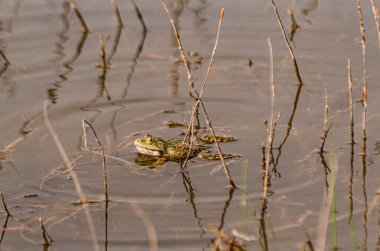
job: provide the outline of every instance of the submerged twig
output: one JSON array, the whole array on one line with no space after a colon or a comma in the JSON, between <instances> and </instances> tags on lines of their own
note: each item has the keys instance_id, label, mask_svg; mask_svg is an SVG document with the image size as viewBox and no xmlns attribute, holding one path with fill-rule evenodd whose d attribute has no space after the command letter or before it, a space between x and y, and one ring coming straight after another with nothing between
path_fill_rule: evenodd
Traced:
<instances>
[{"instance_id":1,"label":"submerged twig","mask_svg":"<svg viewBox=\"0 0 380 251\"><path fill-rule=\"evenodd\" d=\"M70 8L71 9L73 10L78 18L82 28L82 30L84 33L88 33L89 31L88 27L80 11L77 6L74 2L73 0L67 0L69 4Z\"/></svg>"},{"instance_id":2,"label":"submerged twig","mask_svg":"<svg viewBox=\"0 0 380 251\"><path fill-rule=\"evenodd\" d=\"M49 119L47 107L48 107L48 101L45 101L43 107L43 111L45 123L47 128L48 128L49 132L55 143L61 156L64 161L66 167L69 172L74 184L75 189L80 200L86 201L86 197L82 189L79 179L69 158L56 132ZM83 205L84 210L87 222L88 223L91 236L93 245L95 251L99 251L99 247L95 229L94 225L88 205Z\"/></svg>"},{"instance_id":3,"label":"submerged twig","mask_svg":"<svg viewBox=\"0 0 380 251\"><path fill-rule=\"evenodd\" d=\"M2 192L0 190L0 195L2 202L4 208L7 214L7 216L12 216L9 211L6 203Z\"/></svg>"},{"instance_id":4,"label":"submerged twig","mask_svg":"<svg viewBox=\"0 0 380 251\"><path fill-rule=\"evenodd\" d=\"M210 119L207 112L200 95L196 89L195 90L194 80L191 73L189 64L184 51L180 38L179 33L178 33L172 17L170 13L164 0L162 0L163 5L166 12L170 21L178 46L179 51L187 73L188 82L192 90L192 95L196 100L202 108L207 123L213 136L220 158L225 173L228 179L231 186L236 187L235 183L233 181L229 170L223 158L220 146L216 139L215 132ZM222 9L220 15L220 24L222 20L224 15L224 9ZM208 77L207 75L210 73L208 69L208 72L206 76L206 81ZM192 124L188 126L193 126ZM191 136L190 139L191 142Z\"/></svg>"},{"instance_id":5,"label":"submerged twig","mask_svg":"<svg viewBox=\"0 0 380 251\"><path fill-rule=\"evenodd\" d=\"M289 40L285 32L283 24L280 17L275 3L274 0L269 0L271 3L273 8L279 25L284 39L286 43L287 47L292 58L294 68L298 82L299 85L303 85L303 81L302 81L300 73L296 59L292 48L290 44Z\"/></svg>"}]
</instances>

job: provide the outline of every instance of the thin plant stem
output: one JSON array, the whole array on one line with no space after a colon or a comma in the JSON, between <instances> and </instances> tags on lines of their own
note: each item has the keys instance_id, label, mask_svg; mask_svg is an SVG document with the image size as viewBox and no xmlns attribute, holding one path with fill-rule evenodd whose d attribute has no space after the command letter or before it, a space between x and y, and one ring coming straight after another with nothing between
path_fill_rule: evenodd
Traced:
<instances>
[{"instance_id":1,"label":"thin plant stem","mask_svg":"<svg viewBox=\"0 0 380 251\"><path fill-rule=\"evenodd\" d=\"M82 138L86 138L85 135L86 134L85 127L86 127L90 128L94 135L96 141L99 145L101 149L102 155L102 162L103 172L104 184L104 188L105 200L108 201L108 184L107 173L106 158L104 149L99 139L95 130L92 125L88 121L84 120L82 120L82 125L84 132L84 137ZM87 140L85 140L86 143L85 144L87 149Z\"/></svg>"},{"instance_id":2,"label":"thin plant stem","mask_svg":"<svg viewBox=\"0 0 380 251\"><path fill-rule=\"evenodd\" d=\"M89 31L88 27L80 11L77 6L74 2L73 0L67 0L69 4L70 8L70 9L74 11L77 17L78 18L82 28L82 30L84 33L88 33Z\"/></svg>"},{"instance_id":3,"label":"thin plant stem","mask_svg":"<svg viewBox=\"0 0 380 251\"><path fill-rule=\"evenodd\" d=\"M330 129L327 124L328 124L328 118L329 106L327 90L325 87L325 102L324 115L323 132L321 135L321 139L320 154L323 154L324 148L324 147L328 133Z\"/></svg>"},{"instance_id":4,"label":"thin plant stem","mask_svg":"<svg viewBox=\"0 0 380 251\"><path fill-rule=\"evenodd\" d=\"M220 146L216 139L215 132L208 114L201 98L197 90L195 89L194 80L191 73L189 64L185 54L179 34L177 31L174 21L167 7L165 0L162 0L162 3L170 21L178 46L179 51L187 73L188 82L192 90L193 94L192 96L196 98L202 108L207 123L214 138L215 143L217 148L224 171L228 179L231 186L236 187L235 183L233 181L229 170L223 158ZM222 9L220 17L222 19L224 15L224 10ZM188 125L191 126L193 125Z\"/></svg>"},{"instance_id":5,"label":"thin plant stem","mask_svg":"<svg viewBox=\"0 0 380 251\"><path fill-rule=\"evenodd\" d=\"M351 65L351 61L349 58L348 60L347 66L348 70L348 77L347 75L348 81L349 97L349 101L350 119L351 139L351 144L353 144L355 143L354 138L354 117L353 106L353 102L352 83L352 76Z\"/></svg>"},{"instance_id":6,"label":"thin plant stem","mask_svg":"<svg viewBox=\"0 0 380 251\"><path fill-rule=\"evenodd\" d=\"M265 165L263 183L263 187L262 196L263 200L267 200L268 182L269 170L269 166L271 162L271 158L272 159L270 155L271 151L271 147L273 144L273 129L274 117L275 95L274 81L273 64L273 55L272 46L270 38L269 37L267 41L268 45L270 62L270 77L269 81L271 88L271 115L268 133L267 142L265 161Z\"/></svg>"},{"instance_id":7,"label":"thin plant stem","mask_svg":"<svg viewBox=\"0 0 380 251\"><path fill-rule=\"evenodd\" d=\"M48 114L48 101L45 101L43 105L43 111L45 123L54 142L64 162L66 167L69 172L74 184L75 189L80 200L82 201L86 201L86 197L82 189L79 179L69 158L56 132L49 119ZM99 251L99 247L95 229L90 210L88 205L81 205L83 206L87 222L89 228L92 241L94 250Z\"/></svg>"},{"instance_id":8,"label":"thin plant stem","mask_svg":"<svg viewBox=\"0 0 380 251\"><path fill-rule=\"evenodd\" d=\"M275 3L274 0L269 0L271 3L273 8L279 25L284 39L290 54L292 59L294 68L298 82L299 85L303 85L303 81L302 80L297 62L293 50L291 46L288 38L285 32L283 24L280 17Z\"/></svg>"}]
</instances>

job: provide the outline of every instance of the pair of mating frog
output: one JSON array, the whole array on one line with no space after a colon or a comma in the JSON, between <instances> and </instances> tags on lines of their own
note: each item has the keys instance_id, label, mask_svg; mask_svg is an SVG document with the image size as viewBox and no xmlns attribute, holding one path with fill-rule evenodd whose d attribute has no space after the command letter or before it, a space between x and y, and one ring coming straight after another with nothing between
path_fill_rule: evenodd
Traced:
<instances>
[{"instance_id":1,"label":"pair of mating frog","mask_svg":"<svg viewBox=\"0 0 380 251\"><path fill-rule=\"evenodd\" d=\"M139 154L138 158L136 159L136 163L147 166L152 168L163 164L167 161L174 161L179 162L188 157L192 158L198 155L199 159L212 160L220 159L219 153L211 152L209 150L216 140L218 142L231 142L237 140L233 137L220 134L212 135L194 136L191 148L188 143L184 143L183 140L176 138L172 138L165 140L164 139L147 134L142 138L137 139L134 143ZM239 155L224 153L222 155L223 159L240 158Z\"/></svg>"}]
</instances>

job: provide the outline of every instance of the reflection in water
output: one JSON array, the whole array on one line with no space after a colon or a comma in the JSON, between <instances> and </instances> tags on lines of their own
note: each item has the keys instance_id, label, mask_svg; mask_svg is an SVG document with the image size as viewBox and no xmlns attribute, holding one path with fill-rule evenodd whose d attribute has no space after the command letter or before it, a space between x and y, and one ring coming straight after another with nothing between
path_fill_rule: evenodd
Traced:
<instances>
[{"instance_id":1,"label":"reflection in water","mask_svg":"<svg viewBox=\"0 0 380 251\"><path fill-rule=\"evenodd\" d=\"M195 196L194 189L191 182L188 171L184 169L181 169L182 178L183 180L183 184L187 193L189 196L189 197L186 201L191 203L193 210L193 214L197 221L198 228L200 229L201 233L200 237L203 238L203 237L206 232L204 228L201 223L201 219L198 215L198 214L195 202Z\"/></svg>"},{"instance_id":2,"label":"reflection in water","mask_svg":"<svg viewBox=\"0 0 380 251\"><path fill-rule=\"evenodd\" d=\"M225 217L227 213L227 209L228 209L232 200L233 196L234 193L236 188L232 187L229 190L228 198L225 202L222 212L220 222L220 226L218 228L219 232L224 227Z\"/></svg>"},{"instance_id":3,"label":"reflection in water","mask_svg":"<svg viewBox=\"0 0 380 251\"><path fill-rule=\"evenodd\" d=\"M63 82L67 81L67 75L73 71L73 69L71 66L77 59L80 56L82 49L87 37L87 33L82 33L81 39L78 42L74 55L62 64L66 70L62 73L58 73L59 80L55 81L51 85L47 90L48 97L53 104L57 103L59 97L57 92ZM67 42L68 38L66 35L70 28L70 24L67 17L70 11L68 2L65 1L63 4L63 11L61 15L60 14L63 26L62 30L57 34L58 38L58 42L56 44L56 48L55 53L59 56L55 61L62 59L65 55L64 51L65 47L64 44Z\"/></svg>"},{"instance_id":4,"label":"reflection in water","mask_svg":"<svg viewBox=\"0 0 380 251\"><path fill-rule=\"evenodd\" d=\"M259 232L258 241L260 246L262 250L268 251L269 249L267 233L266 219L267 207L268 202L267 199L263 199L262 201L262 205L260 214L259 223Z\"/></svg>"},{"instance_id":5,"label":"reflection in water","mask_svg":"<svg viewBox=\"0 0 380 251\"><path fill-rule=\"evenodd\" d=\"M364 127L363 131L363 135L362 156L362 186L364 201L364 205L365 209L363 213L363 231L364 233L362 246L362 250L367 250L368 228L367 230L368 218L368 203L366 183L367 165L366 141L366 130Z\"/></svg>"},{"instance_id":6,"label":"reflection in water","mask_svg":"<svg viewBox=\"0 0 380 251\"><path fill-rule=\"evenodd\" d=\"M9 215L7 215L4 223L3 226L0 239L0 246L4 238L8 223L9 219L11 216Z\"/></svg>"},{"instance_id":7,"label":"reflection in water","mask_svg":"<svg viewBox=\"0 0 380 251\"><path fill-rule=\"evenodd\" d=\"M122 96L123 100L127 96L129 87L130 87L131 79L134 73L138 63L138 60L143 50L146 37L148 31L142 15L138 7L133 0L132 2L134 6L134 9L139 20L142 26L141 38L136 49L136 51L132 59L132 65L130 66L130 70L127 75L126 80L126 86L123 91Z\"/></svg>"},{"instance_id":8,"label":"reflection in water","mask_svg":"<svg viewBox=\"0 0 380 251\"><path fill-rule=\"evenodd\" d=\"M13 28L13 24L14 20L18 18L19 14L19 12L21 4L21 0L16 0L15 2L14 0L14 5L12 11L11 11L13 15L12 16L12 17L5 21L4 24L5 30L9 33L11 33ZM11 2L10 0L9 2Z\"/></svg>"},{"instance_id":9,"label":"reflection in water","mask_svg":"<svg viewBox=\"0 0 380 251\"><path fill-rule=\"evenodd\" d=\"M282 148L285 144L290 134L291 128L292 130L292 125L297 108L303 84L299 84L297 90L296 95L294 99L293 105L293 109L290 117L287 124L289 124L288 125L285 137L276 149L278 150L278 154L276 158L274 158L273 167L272 171L277 175L281 176L281 175L277 170L277 168L282 151Z\"/></svg>"},{"instance_id":10,"label":"reflection in water","mask_svg":"<svg viewBox=\"0 0 380 251\"><path fill-rule=\"evenodd\" d=\"M179 58L173 64L172 68L170 71L172 90L172 96L176 96L178 95L179 79L179 62L181 62L181 58L180 53L178 49L178 45L175 36L171 36L171 45L173 49L173 54L174 58ZM178 1L169 2L170 8L172 15L173 20L178 32L180 32L181 28L178 21L184 9L185 5L188 1L180 0L176 0Z\"/></svg>"}]
</instances>

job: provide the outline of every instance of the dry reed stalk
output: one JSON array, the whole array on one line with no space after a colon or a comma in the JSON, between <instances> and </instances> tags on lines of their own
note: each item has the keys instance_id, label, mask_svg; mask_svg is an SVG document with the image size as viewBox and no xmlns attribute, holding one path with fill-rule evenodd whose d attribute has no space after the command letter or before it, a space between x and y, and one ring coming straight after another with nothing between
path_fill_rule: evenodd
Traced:
<instances>
[{"instance_id":1,"label":"dry reed stalk","mask_svg":"<svg viewBox=\"0 0 380 251\"><path fill-rule=\"evenodd\" d=\"M0 49L0 55L3 60L4 60L5 64L5 65L9 65L10 63L10 62L3 51Z\"/></svg>"},{"instance_id":2,"label":"dry reed stalk","mask_svg":"<svg viewBox=\"0 0 380 251\"><path fill-rule=\"evenodd\" d=\"M9 211L7 205L5 201L5 199L2 192L0 190L0 195L2 202L4 208L7 214L7 216L12 216Z\"/></svg>"},{"instance_id":3,"label":"dry reed stalk","mask_svg":"<svg viewBox=\"0 0 380 251\"><path fill-rule=\"evenodd\" d=\"M347 75L348 81L349 97L349 101L350 119L351 139L351 144L353 144L355 143L354 138L354 120L353 107L353 103L352 84L352 76L351 65L351 61L349 58L348 60L347 66L348 70L348 77Z\"/></svg>"},{"instance_id":4,"label":"dry reed stalk","mask_svg":"<svg viewBox=\"0 0 380 251\"><path fill-rule=\"evenodd\" d=\"M158 249L158 242L157 235L156 231L152 222L142 208L136 203L134 203L130 202L129 204L131 208L136 215L141 221L144 225L148 235L149 240L150 248L151 251L157 251Z\"/></svg>"},{"instance_id":5,"label":"dry reed stalk","mask_svg":"<svg viewBox=\"0 0 380 251\"><path fill-rule=\"evenodd\" d=\"M294 68L299 85L303 85L303 83L298 66L293 50L291 46L288 38L285 32L283 24L280 17L275 3L274 0L269 0L271 3L273 8L276 15L277 20L281 30L283 37L285 41L290 54L292 59Z\"/></svg>"},{"instance_id":6,"label":"dry reed stalk","mask_svg":"<svg viewBox=\"0 0 380 251\"><path fill-rule=\"evenodd\" d=\"M123 27L124 26L123 23L120 13L116 0L111 0L111 3L114 11L117 18L119 27Z\"/></svg>"},{"instance_id":7,"label":"dry reed stalk","mask_svg":"<svg viewBox=\"0 0 380 251\"><path fill-rule=\"evenodd\" d=\"M380 19L379 14L379 10L376 6L374 2L374 0L370 0L373 14L374 15L374 19L376 24L378 36L378 45L380 49L380 23L379 25Z\"/></svg>"},{"instance_id":8,"label":"dry reed stalk","mask_svg":"<svg viewBox=\"0 0 380 251\"><path fill-rule=\"evenodd\" d=\"M39 217L39 221L42 232L42 234L44 241L44 247L48 247L53 241L53 240L47 232L45 226L44 227L43 221L41 217Z\"/></svg>"},{"instance_id":9,"label":"dry reed stalk","mask_svg":"<svg viewBox=\"0 0 380 251\"><path fill-rule=\"evenodd\" d=\"M178 46L179 51L187 73L188 82L192 90L191 96L195 97L196 102L200 105L204 113L205 119L214 138L215 143L217 148L224 171L229 181L229 184L233 187L237 187L233 181L229 170L224 160L220 146L216 139L215 132L213 127L209 116L204 105L200 95L196 89L195 90L194 80L191 73L189 64L181 42L179 34L177 30L173 19L167 7L165 0L162 0L162 3L167 14L173 30ZM212 55L207 73L205 78L206 82L211 71L212 60L214 56ZM220 14L220 18L219 25L220 26L224 15L224 9L222 9ZM190 120L189 126L193 126L193 122L192 124ZM214 52L215 54L216 46L213 47L215 48ZM218 31L221 31L219 26ZM190 141L191 143L191 137L189 137ZM219 35L216 36L219 38ZM197 106L195 105L193 108ZM217 45L217 39L216 42ZM186 138L188 135L185 138L186 141Z\"/></svg>"},{"instance_id":10,"label":"dry reed stalk","mask_svg":"<svg viewBox=\"0 0 380 251\"><path fill-rule=\"evenodd\" d=\"M318 251L322 251L326 250L326 241L328 229L330 222L329 217L330 219L330 212L332 212L331 208L332 209L335 190L335 185L337 177L339 166L337 161L332 155L330 158L331 172L330 181L331 187L326 194L324 193L322 200L317 229L316 230L316 236L314 250ZM333 146L330 146L333 152L334 151ZM333 133L330 129L329 134Z\"/></svg>"},{"instance_id":11,"label":"dry reed stalk","mask_svg":"<svg viewBox=\"0 0 380 251\"><path fill-rule=\"evenodd\" d=\"M86 131L85 127L86 127L90 128L94 135L96 141L100 147L101 148L102 156L102 161L104 184L104 190L105 200L108 201L108 185L107 172L106 157L104 149L99 139L95 130L92 125L88 121L84 120L82 120L83 135L82 139L85 139L85 146L87 149L87 142Z\"/></svg>"},{"instance_id":12,"label":"dry reed stalk","mask_svg":"<svg viewBox=\"0 0 380 251\"><path fill-rule=\"evenodd\" d=\"M74 11L77 17L78 18L82 28L82 30L84 33L88 33L89 31L88 26L87 26L85 21L80 11L77 6L74 2L73 0L67 0L69 4L70 8L70 9Z\"/></svg>"},{"instance_id":13,"label":"dry reed stalk","mask_svg":"<svg viewBox=\"0 0 380 251\"><path fill-rule=\"evenodd\" d=\"M328 122L328 116L329 106L327 90L325 87L325 102L324 115L323 132L321 135L321 139L320 154L323 154L324 151L324 147L328 133L331 127L330 125L329 127L327 126Z\"/></svg>"},{"instance_id":14,"label":"dry reed stalk","mask_svg":"<svg viewBox=\"0 0 380 251\"><path fill-rule=\"evenodd\" d=\"M274 70L273 64L274 66L273 59L273 53L272 46L270 38L268 38L267 42L269 51L270 67L270 77L269 81L271 88L271 115L268 133L267 140L267 144L265 158L265 166L264 171L263 186L262 197L265 202L267 200L268 184L269 168L271 161L271 156L273 141L273 135L274 137L273 130L274 118L275 96L274 77L273 68Z\"/></svg>"},{"instance_id":15,"label":"dry reed stalk","mask_svg":"<svg viewBox=\"0 0 380 251\"><path fill-rule=\"evenodd\" d=\"M64 162L67 169L68 170L73 181L76 192L80 200L86 201L86 197L82 189L79 179L69 158L56 132L49 119L47 107L48 107L48 101L45 101L43 105L43 111L45 123L48 130ZM99 247L95 229L94 225L88 205L83 205L84 210L88 226L89 226L90 234L92 239L93 247L95 251L100 251Z\"/></svg>"}]
</instances>

